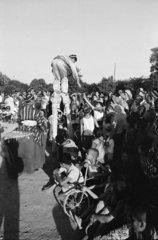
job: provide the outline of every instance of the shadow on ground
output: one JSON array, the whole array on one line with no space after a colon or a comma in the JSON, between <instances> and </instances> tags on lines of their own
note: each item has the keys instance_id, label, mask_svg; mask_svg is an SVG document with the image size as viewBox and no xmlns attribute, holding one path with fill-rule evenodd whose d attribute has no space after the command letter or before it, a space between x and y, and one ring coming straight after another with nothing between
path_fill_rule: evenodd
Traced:
<instances>
[{"instance_id":1,"label":"shadow on ground","mask_svg":"<svg viewBox=\"0 0 158 240\"><path fill-rule=\"evenodd\" d=\"M61 207L58 205L56 205L52 210L52 216L56 224L56 226L57 230L60 235L62 240L81 240L83 238L84 234L84 232L76 227L75 223L73 223L63 211Z\"/></svg>"}]
</instances>

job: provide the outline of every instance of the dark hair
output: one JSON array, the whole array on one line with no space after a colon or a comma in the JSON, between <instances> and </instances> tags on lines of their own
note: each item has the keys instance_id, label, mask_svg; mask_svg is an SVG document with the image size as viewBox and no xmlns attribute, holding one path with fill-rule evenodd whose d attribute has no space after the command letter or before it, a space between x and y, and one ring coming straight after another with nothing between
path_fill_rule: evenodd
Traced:
<instances>
[{"instance_id":1,"label":"dark hair","mask_svg":"<svg viewBox=\"0 0 158 240\"><path fill-rule=\"evenodd\" d=\"M95 128L93 132L96 138L98 138L102 136L103 134L103 132L101 128Z\"/></svg>"},{"instance_id":2,"label":"dark hair","mask_svg":"<svg viewBox=\"0 0 158 240\"><path fill-rule=\"evenodd\" d=\"M60 144L61 145L65 140L65 136L63 135L57 135L55 139L56 143Z\"/></svg>"},{"instance_id":3,"label":"dark hair","mask_svg":"<svg viewBox=\"0 0 158 240\"><path fill-rule=\"evenodd\" d=\"M137 123L138 127L141 131L145 131L147 127L147 120L145 118L141 118L139 119L138 119Z\"/></svg>"},{"instance_id":4,"label":"dark hair","mask_svg":"<svg viewBox=\"0 0 158 240\"><path fill-rule=\"evenodd\" d=\"M133 112L128 116L127 116L126 120L128 124L132 126L133 128L135 124L139 119L140 117L138 113Z\"/></svg>"},{"instance_id":5,"label":"dark hair","mask_svg":"<svg viewBox=\"0 0 158 240\"><path fill-rule=\"evenodd\" d=\"M132 217L136 218L139 222L146 221L146 217L145 216L143 216L147 214L145 209L142 207L138 207L134 209L131 214L132 214Z\"/></svg>"},{"instance_id":6,"label":"dark hair","mask_svg":"<svg viewBox=\"0 0 158 240\"><path fill-rule=\"evenodd\" d=\"M71 159L71 155L68 153L64 153L61 160L60 161L61 164L64 164L62 163L69 165L71 165L72 161Z\"/></svg>"},{"instance_id":7,"label":"dark hair","mask_svg":"<svg viewBox=\"0 0 158 240\"><path fill-rule=\"evenodd\" d=\"M140 206L138 207L133 210L131 215L136 218L139 222L146 222L146 227L142 233L143 239L146 240L150 240L154 239L154 234L155 230L152 223L152 219L148 211L143 207Z\"/></svg>"},{"instance_id":8,"label":"dark hair","mask_svg":"<svg viewBox=\"0 0 158 240\"><path fill-rule=\"evenodd\" d=\"M70 150L70 152L71 156L75 157L79 156L78 155L79 150L75 147L71 147Z\"/></svg>"}]
</instances>

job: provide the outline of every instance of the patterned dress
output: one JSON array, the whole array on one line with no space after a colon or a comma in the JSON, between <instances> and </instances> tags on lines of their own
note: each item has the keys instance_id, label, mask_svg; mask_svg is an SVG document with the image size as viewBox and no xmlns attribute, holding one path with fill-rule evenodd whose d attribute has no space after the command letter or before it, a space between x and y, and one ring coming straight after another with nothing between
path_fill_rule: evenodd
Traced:
<instances>
[{"instance_id":1,"label":"patterned dress","mask_svg":"<svg viewBox=\"0 0 158 240\"><path fill-rule=\"evenodd\" d=\"M32 132L33 134L33 138L36 143L41 146L43 145L43 133L47 131L47 126L45 117L42 115L41 111L34 108L33 107L32 105L26 104L19 110L18 119L19 126L18 127L16 130L21 131ZM30 126L22 125L22 123L21 122L25 120L32 120L37 122L37 125L35 126Z\"/></svg>"}]
</instances>

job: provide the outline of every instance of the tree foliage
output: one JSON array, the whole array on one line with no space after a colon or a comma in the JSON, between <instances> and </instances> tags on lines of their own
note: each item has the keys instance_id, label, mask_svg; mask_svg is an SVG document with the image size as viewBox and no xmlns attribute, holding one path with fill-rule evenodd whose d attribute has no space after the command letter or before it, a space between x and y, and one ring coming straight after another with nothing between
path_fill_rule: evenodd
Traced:
<instances>
[{"instance_id":1,"label":"tree foliage","mask_svg":"<svg viewBox=\"0 0 158 240\"><path fill-rule=\"evenodd\" d=\"M154 79L158 80L158 47L151 49L152 53L150 57L151 68L150 69L151 74L150 77L152 80Z\"/></svg>"},{"instance_id":2,"label":"tree foliage","mask_svg":"<svg viewBox=\"0 0 158 240\"><path fill-rule=\"evenodd\" d=\"M34 88L35 92L42 91L43 90L47 90L47 85L44 79L33 79L30 84L31 87Z\"/></svg>"},{"instance_id":3,"label":"tree foliage","mask_svg":"<svg viewBox=\"0 0 158 240\"><path fill-rule=\"evenodd\" d=\"M11 81L10 78L5 75L1 72L0 73L0 86L5 86L6 85Z\"/></svg>"},{"instance_id":4,"label":"tree foliage","mask_svg":"<svg viewBox=\"0 0 158 240\"><path fill-rule=\"evenodd\" d=\"M102 93L107 93L111 91L114 92L115 90L115 83L112 76L108 78L103 77L102 79L97 86L99 91Z\"/></svg>"},{"instance_id":5,"label":"tree foliage","mask_svg":"<svg viewBox=\"0 0 158 240\"><path fill-rule=\"evenodd\" d=\"M128 89L132 92L134 97L138 92L140 88L142 88L146 91L150 91L155 88L158 88L158 47L151 49L152 55L151 53L150 60L151 66L150 70L151 74L149 78L140 77L138 78L131 78L128 80L124 80L114 81L113 77L112 76L107 78L103 77L99 83L95 83L89 84L80 80L81 88L78 87L76 80L74 80L71 76L69 79L69 94L71 94L77 92L81 92L90 93L99 91L99 92L103 93L107 93L111 91L113 92L117 92L121 89L122 90ZM6 93L9 93L16 90L21 92L25 91L28 86L28 85L21 82L17 80L12 80L8 77L2 73L0 71L0 89ZM52 91L53 89L53 84L46 84L45 80L43 79L33 79L30 84L30 86L34 88L35 92L41 91L44 90Z\"/></svg>"}]
</instances>

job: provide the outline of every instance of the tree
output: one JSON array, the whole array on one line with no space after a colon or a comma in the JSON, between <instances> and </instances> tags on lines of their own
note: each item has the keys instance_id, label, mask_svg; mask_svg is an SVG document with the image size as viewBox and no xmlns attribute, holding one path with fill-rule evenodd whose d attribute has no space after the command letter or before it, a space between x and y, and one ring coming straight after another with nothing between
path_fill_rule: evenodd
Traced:
<instances>
[{"instance_id":1,"label":"tree","mask_svg":"<svg viewBox=\"0 0 158 240\"><path fill-rule=\"evenodd\" d=\"M9 85L14 87L16 91L21 92L21 93L25 91L26 91L27 87L28 89L28 84L23 83L17 80L11 80L9 83Z\"/></svg>"},{"instance_id":2,"label":"tree","mask_svg":"<svg viewBox=\"0 0 158 240\"><path fill-rule=\"evenodd\" d=\"M150 61L151 65L150 71L151 73L150 77L153 81L154 79L158 80L158 47L151 49L152 53L150 57Z\"/></svg>"},{"instance_id":3,"label":"tree","mask_svg":"<svg viewBox=\"0 0 158 240\"><path fill-rule=\"evenodd\" d=\"M1 72L0 73L0 86L4 86L10 82L11 81L10 78L5 75Z\"/></svg>"},{"instance_id":4,"label":"tree","mask_svg":"<svg viewBox=\"0 0 158 240\"><path fill-rule=\"evenodd\" d=\"M51 83L52 84L48 84L47 87L47 91L53 91L53 84Z\"/></svg>"},{"instance_id":5,"label":"tree","mask_svg":"<svg viewBox=\"0 0 158 240\"><path fill-rule=\"evenodd\" d=\"M34 88L35 92L42 91L42 90L46 90L47 89L47 85L44 79L33 79L30 84L31 87Z\"/></svg>"},{"instance_id":6,"label":"tree","mask_svg":"<svg viewBox=\"0 0 158 240\"><path fill-rule=\"evenodd\" d=\"M108 79L104 77L102 79L100 83L99 81L99 84L97 86L100 92L102 93L106 93L110 91L114 92L115 90L115 82L113 81L113 77L112 76L108 78Z\"/></svg>"}]
</instances>

